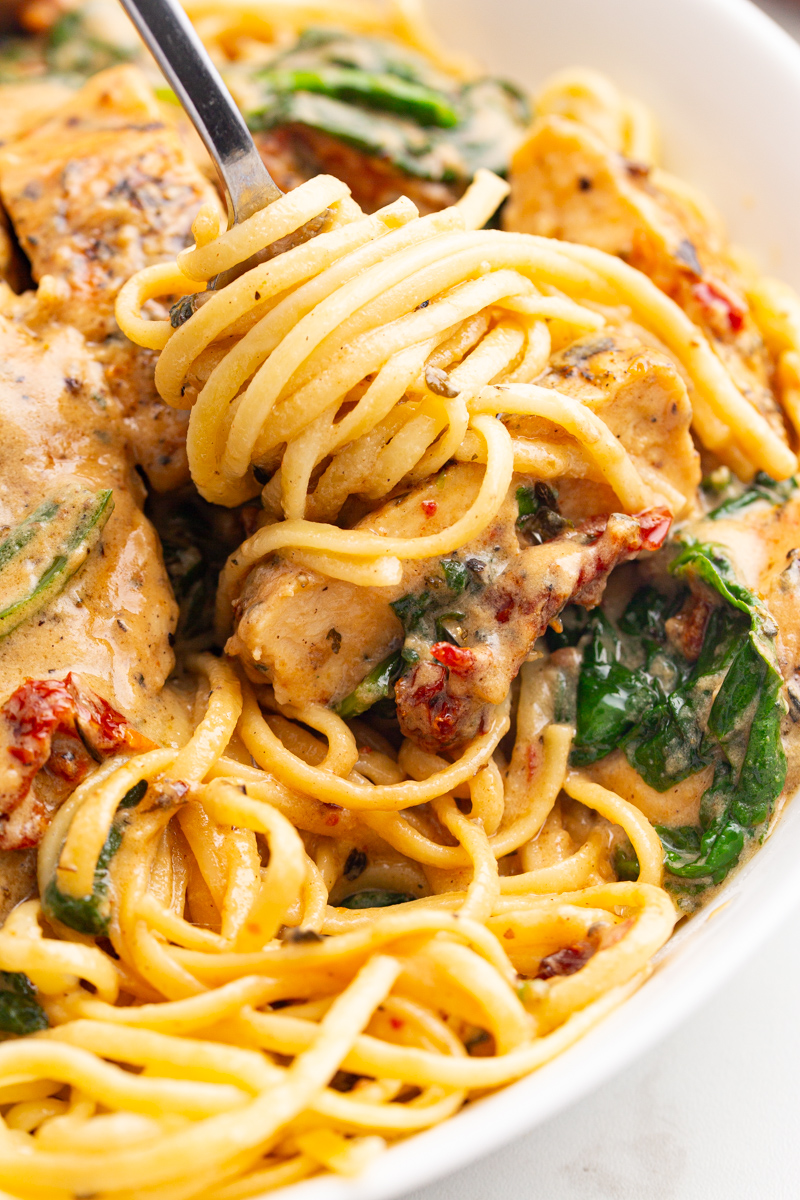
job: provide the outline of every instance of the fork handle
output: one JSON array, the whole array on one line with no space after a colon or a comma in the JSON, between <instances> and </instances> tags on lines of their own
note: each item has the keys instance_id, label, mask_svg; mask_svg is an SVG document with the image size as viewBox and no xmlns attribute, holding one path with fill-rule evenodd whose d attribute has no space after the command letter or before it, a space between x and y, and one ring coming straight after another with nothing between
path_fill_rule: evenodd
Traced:
<instances>
[{"instance_id":1,"label":"fork handle","mask_svg":"<svg viewBox=\"0 0 800 1200\"><path fill-rule=\"evenodd\" d=\"M241 222L282 195L263 163L243 118L182 7L174 0L120 0L123 6L197 130L217 169L226 189L229 225Z\"/></svg>"}]
</instances>

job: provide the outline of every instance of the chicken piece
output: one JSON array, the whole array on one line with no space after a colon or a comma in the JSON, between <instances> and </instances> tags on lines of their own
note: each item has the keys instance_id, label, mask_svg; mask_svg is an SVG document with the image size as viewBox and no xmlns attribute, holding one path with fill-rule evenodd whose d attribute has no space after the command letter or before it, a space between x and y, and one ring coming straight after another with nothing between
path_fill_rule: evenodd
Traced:
<instances>
[{"instance_id":1,"label":"chicken piece","mask_svg":"<svg viewBox=\"0 0 800 1200\"><path fill-rule=\"evenodd\" d=\"M587 521L549 542L522 550L496 582L476 596L458 630L460 646L441 639L431 646L429 654L397 681L395 692L400 729L421 746L434 752L458 747L484 729L489 707L501 702L536 641L568 602L591 608L599 604L610 571L642 550L658 550L670 529L671 519L667 509L650 509L634 517L618 514Z\"/></svg>"},{"instance_id":2,"label":"chicken piece","mask_svg":"<svg viewBox=\"0 0 800 1200\"><path fill-rule=\"evenodd\" d=\"M268 561L251 572L236 607L237 627L225 650L241 657L251 677L272 683L279 702L336 704L349 695L373 668L403 645L405 658L419 663L397 683L395 692L401 729L421 744L436 749L460 744L477 733L488 705L498 703L548 622L571 600L591 606L598 602L609 570L642 549L658 546L669 528L670 514L662 508L640 518L617 515L571 528L571 522L550 509L551 526L569 531L544 544L531 546L527 534L519 530L517 488L527 482L517 476L495 520L482 535L440 562L433 559L405 562L402 583L394 588L361 588L299 569L284 559ZM436 532L451 525L474 501L483 474L479 467L460 463L400 499L382 506L357 526L387 535L415 536Z\"/></svg>"},{"instance_id":3,"label":"chicken piece","mask_svg":"<svg viewBox=\"0 0 800 1200\"><path fill-rule=\"evenodd\" d=\"M539 119L512 159L511 193L503 218L504 228L586 244L620 257L650 277L701 328L741 391L781 434L783 422L771 388L772 367L762 337L750 311L743 285L731 263L723 235L696 203L661 172L623 158L586 126L553 114Z\"/></svg>"},{"instance_id":4,"label":"chicken piece","mask_svg":"<svg viewBox=\"0 0 800 1200\"><path fill-rule=\"evenodd\" d=\"M240 657L252 679L273 684L278 702L335 704L347 696L380 661L403 645L403 626L389 605L431 578L446 597L445 580L437 561L405 562L402 582L394 588L367 588L318 575L276 555L250 572L235 606L236 628L226 647L226 653ZM384 504L356 526L389 536L416 536L436 533L454 523L475 499L483 474L482 468L472 464L457 464L401 499ZM491 575L519 549L514 525L517 510L512 491L496 520L470 548Z\"/></svg>"},{"instance_id":5,"label":"chicken piece","mask_svg":"<svg viewBox=\"0 0 800 1200\"><path fill-rule=\"evenodd\" d=\"M189 478L184 446L187 414L167 407L158 397L153 380L154 353L134 347L119 331L114 316L114 302L121 286L137 269L170 260L191 241L191 225L202 203L219 203L215 191L197 168L172 127L165 124L149 83L133 66L120 66L103 72L91 79L50 119L0 151L0 194L37 281L51 275L65 284L59 317L79 329L90 342L121 405L125 431L138 461L157 490L169 490Z\"/></svg>"},{"instance_id":6,"label":"chicken piece","mask_svg":"<svg viewBox=\"0 0 800 1200\"><path fill-rule=\"evenodd\" d=\"M700 462L691 435L692 408L684 382L670 356L643 343L636 335L612 327L581 338L556 355L536 384L554 389L577 400L599 415L627 450L647 484L658 490L671 488L684 497L686 506L692 505L700 477ZM569 436L539 417L510 417L506 423L514 439L558 441ZM600 507L612 511L616 500L608 487L600 498L597 483L590 484L589 507L578 513L569 511L571 518L588 516ZM578 489L575 483L560 485L562 504L566 501L568 488L575 503ZM682 515L679 501L673 504L674 515Z\"/></svg>"},{"instance_id":7,"label":"chicken piece","mask_svg":"<svg viewBox=\"0 0 800 1200\"><path fill-rule=\"evenodd\" d=\"M4 923L7 916L18 904L35 894L37 883L37 854L34 848L25 850L0 850L0 922Z\"/></svg>"},{"instance_id":8,"label":"chicken piece","mask_svg":"<svg viewBox=\"0 0 800 1200\"><path fill-rule=\"evenodd\" d=\"M177 616L155 533L142 513L143 489L129 459L120 430L118 405L108 390L101 370L75 329L50 326L42 337L5 317L0 317L0 477L5 483L0 495L0 527L16 527L63 487L71 484L96 491L113 488L114 509L83 566L70 578L63 590L0 640L0 703L28 680L58 681L72 672L80 673L80 682L144 732L160 742L175 742L175 716L160 692L175 662L169 642ZM8 588L9 562L0 571L0 590ZM29 569L41 569L32 560Z\"/></svg>"}]
</instances>

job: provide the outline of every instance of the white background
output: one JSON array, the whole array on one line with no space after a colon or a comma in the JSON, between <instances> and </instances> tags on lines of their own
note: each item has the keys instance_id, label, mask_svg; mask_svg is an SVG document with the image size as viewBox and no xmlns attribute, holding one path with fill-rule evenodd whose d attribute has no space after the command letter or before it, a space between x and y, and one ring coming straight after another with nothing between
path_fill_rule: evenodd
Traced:
<instances>
[{"instance_id":1,"label":"white background","mask_svg":"<svg viewBox=\"0 0 800 1200\"><path fill-rule=\"evenodd\" d=\"M800 1200L800 909L787 915L778 930L712 1000L660 1046L582 1102L502 1150L432 1186L413 1192L409 1200L678 1200ZM800 0L762 0L761 6L800 39ZM798 229L800 233L800 200L798 196Z\"/></svg>"}]
</instances>

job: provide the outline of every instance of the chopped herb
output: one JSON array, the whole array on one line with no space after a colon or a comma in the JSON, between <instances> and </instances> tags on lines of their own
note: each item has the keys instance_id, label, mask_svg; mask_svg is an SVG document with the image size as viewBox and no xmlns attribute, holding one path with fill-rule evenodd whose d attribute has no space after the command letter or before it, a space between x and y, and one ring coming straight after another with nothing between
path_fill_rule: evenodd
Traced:
<instances>
[{"instance_id":1,"label":"chopped herb","mask_svg":"<svg viewBox=\"0 0 800 1200\"><path fill-rule=\"evenodd\" d=\"M347 720L360 715L380 700L392 697L394 683L401 673L403 666L403 659L400 653L396 652L385 659L374 668L351 693L335 706L335 710L343 719Z\"/></svg>"},{"instance_id":2,"label":"chopped herb","mask_svg":"<svg viewBox=\"0 0 800 1200\"><path fill-rule=\"evenodd\" d=\"M179 328L189 320L197 310L198 296L204 293L195 293L183 297L178 301L172 305L169 311L170 323L173 329Z\"/></svg>"},{"instance_id":3,"label":"chopped herb","mask_svg":"<svg viewBox=\"0 0 800 1200\"><path fill-rule=\"evenodd\" d=\"M541 544L558 536L566 530L574 527L572 522L559 513L557 493L542 481L532 486L524 485L518 488L516 494L519 515L516 522L517 526L533 544Z\"/></svg>"},{"instance_id":4,"label":"chopped herb","mask_svg":"<svg viewBox=\"0 0 800 1200\"><path fill-rule=\"evenodd\" d=\"M433 603L433 599L430 592L426 590L420 593L408 593L396 601L391 602L390 606L402 623L406 633L415 631L426 613Z\"/></svg>"},{"instance_id":5,"label":"chopped herb","mask_svg":"<svg viewBox=\"0 0 800 1200\"><path fill-rule=\"evenodd\" d=\"M456 559L443 559L440 563L448 588L458 596L465 591L471 579L470 571L465 564Z\"/></svg>"},{"instance_id":6,"label":"chopped herb","mask_svg":"<svg viewBox=\"0 0 800 1200\"><path fill-rule=\"evenodd\" d=\"M319 943L324 940L324 936L316 931L304 928L293 928L286 931L283 935L282 940L284 943L297 945L300 944Z\"/></svg>"}]
</instances>

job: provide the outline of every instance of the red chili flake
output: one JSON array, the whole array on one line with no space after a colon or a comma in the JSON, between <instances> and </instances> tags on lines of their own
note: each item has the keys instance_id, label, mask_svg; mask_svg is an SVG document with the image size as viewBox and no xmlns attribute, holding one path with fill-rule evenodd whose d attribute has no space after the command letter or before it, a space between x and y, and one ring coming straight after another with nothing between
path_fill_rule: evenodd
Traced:
<instances>
[{"instance_id":1,"label":"red chili flake","mask_svg":"<svg viewBox=\"0 0 800 1200\"><path fill-rule=\"evenodd\" d=\"M642 548L653 551L660 548L668 535L672 522L672 515L666 507L661 506L648 509L635 515L642 535Z\"/></svg>"},{"instance_id":2,"label":"red chili flake","mask_svg":"<svg viewBox=\"0 0 800 1200\"><path fill-rule=\"evenodd\" d=\"M398 1030L402 1028L405 1022L401 1019L396 1017L390 1017L390 1025L394 1030Z\"/></svg>"},{"instance_id":3,"label":"red chili flake","mask_svg":"<svg viewBox=\"0 0 800 1200\"><path fill-rule=\"evenodd\" d=\"M695 284L693 288L693 292L697 300L706 308L723 312L727 318L730 328L734 332L739 332L743 327L747 309L730 294L719 285L704 280Z\"/></svg>"},{"instance_id":4,"label":"red chili flake","mask_svg":"<svg viewBox=\"0 0 800 1200\"><path fill-rule=\"evenodd\" d=\"M438 508L438 503L434 500L422 501L422 508L427 518L434 516Z\"/></svg>"},{"instance_id":5,"label":"red chili flake","mask_svg":"<svg viewBox=\"0 0 800 1200\"><path fill-rule=\"evenodd\" d=\"M476 660L472 650L454 645L448 642L438 642L433 645L431 651L432 655L438 662L447 667L457 675L467 675L474 669Z\"/></svg>"},{"instance_id":6,"label":"red chili flake","mask_svg":"<svg viewBox=\"0 0 800 1200\"><path fill-rule=\"evenodd\" d=\"M539 747L538 743L533 742L528 745L527 756L527 771L529 779L534 776L538 768L540 756Z\"/></svg>"}]
</instances>

